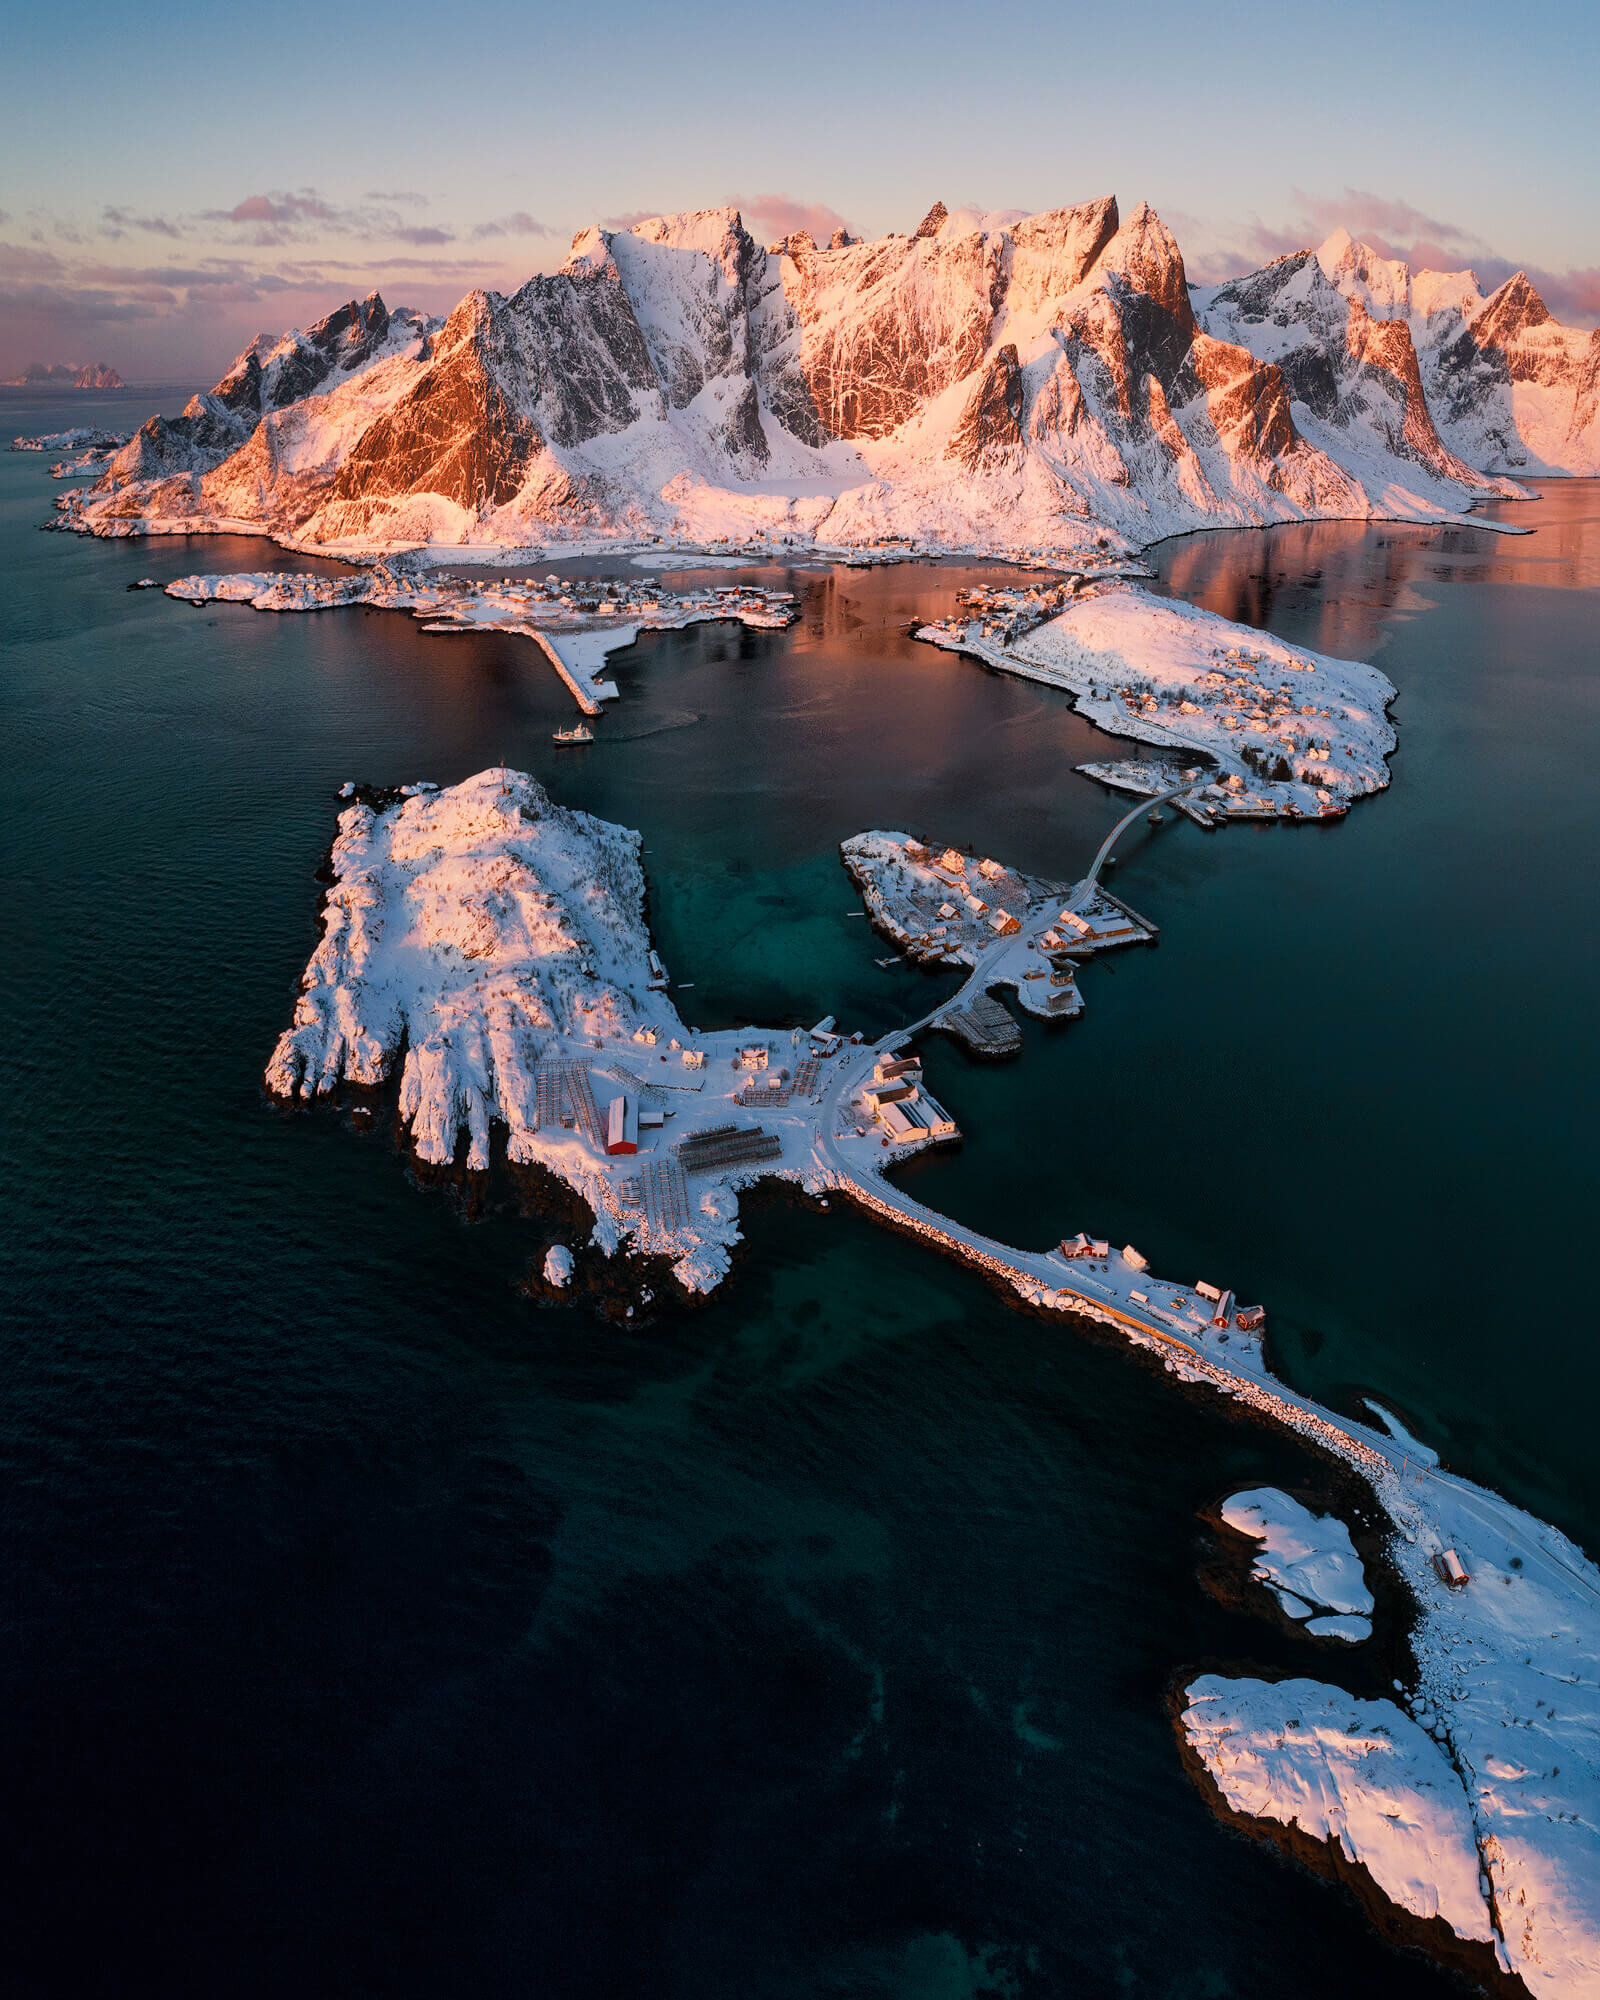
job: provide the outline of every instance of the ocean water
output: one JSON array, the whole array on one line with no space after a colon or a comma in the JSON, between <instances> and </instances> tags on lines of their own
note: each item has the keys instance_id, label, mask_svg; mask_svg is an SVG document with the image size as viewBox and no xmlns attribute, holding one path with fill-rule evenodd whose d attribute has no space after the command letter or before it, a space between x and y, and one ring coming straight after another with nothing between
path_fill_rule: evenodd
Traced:
<instances>
[{"instance_id":1,"label":"ocean water","mask_svg":"<svg viewBox=\"0 0 1600 2000\"><path fill-rule=\"evenodd\" d=\"M915 1168L918 1194L971 1222L1049 1242L1056 1219L1135 1242L1173 1276L1210 1275L1268 1303L1273 1365L1298 1386L1358 1415L1367 1395L1402 1413L1452 1464L1600 1547L1600 1476L1591 1418L1600 1388L1583 1264L1597 1196L1592 1137L1600 1099L1592 1020L1600 946L1587 870L1600 828L1600 483L1550 482L1541 500L1491 510L1534 535L1320 525L1179 539L1157 552L1165 589L1332 654L1372 659L1398 687L1393 785L1334 825L1208 834L1185 821L1127 836L1111 885L1163 927L1160 948L1087 971L1081 1022L1033 1036L1029 1060L991 1078L941 1050L929 1078L973 1136L960 1154ZM1038 1147L1058 1128L1065 1142L1050 1177L1032 1171Z\"/></svg>"},{"instance_id":2,"label":"ocean water","mask_svg":"<svg viewBox=\"0 0 1600 2000\"><path fill-rule=\"evenodd\" d=\"M394 615L273 617L126 591L138 576L297 563L256 541L97 543L35 532L52 490L38 458L0 455L8 910L0 1330L0 1888L7 1989L23 1995L345 1993L731 1996L1234 1995L1456 1991L1425 1963L1378 1940L1353 1902L1215 1822L1180 1769L1165 1705L1175 1673L1223 1660L1320 1673L1322 1658L1200 1590L1201 1510L1239 1484L1319 1478L1294 1441L1232 1419L1094 1333L1016 1313L978 1280L844 1210L752 1203L746 1253L714 1300L620 1330L517 1291L555 1226L492 1194L481 1219L412 1180L390 1134L267 1104L258 1081L316 935L317 881L343 779L449 781L501 760L646 833L656 932L691 1020L840 1018L873 1031L923 1009L937 982L884 967L835 854L841 836L876 823L970 841L1043 873L1071 875L1119 808L1071 768L1107 744L1052 695L916 646L905 633L961 580L942 569L794 572L805 615L787 636L705 627L637 647L592 750L551 746L571 707L547 666L508 637L430 638ZM1022 1242L1088 1222L1262 1292L1286 1372L1333 1398L1387 1394L1464 1469L1495 1477L1581 1533L1594 1512L1579 1406L1594 1384L1581 1307L1519 1296L1542 1259L1562 1271L1585 1167L1581 749L1593 720L1593 488L1541 502L1537 540L1334 531L1192 540L1163 553L1170 586L1383 666L1402 688L1396 787L1336 828L1207 837L1184 823L1129 840L1116 886L1164 926L1161 947L1088 974L1086 1019L981 1075L936 1044L937 1079L970 1136L918 1189ZM5 397L4 433L144 412L141 399ZM1560 546L1573 573L1540 582L1502 569ZM1353 1689L1381 1689L1378 1648L1339 1662ZM1412 1278L1441 1248L1479 1273Z\"/></svg>"}]
</instances>

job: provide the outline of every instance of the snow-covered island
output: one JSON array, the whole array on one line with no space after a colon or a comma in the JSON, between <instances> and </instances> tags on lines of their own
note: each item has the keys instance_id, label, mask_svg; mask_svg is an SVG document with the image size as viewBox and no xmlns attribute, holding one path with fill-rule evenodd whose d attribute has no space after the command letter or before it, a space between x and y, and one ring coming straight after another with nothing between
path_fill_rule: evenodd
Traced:
<instances>
[{"instance_id":1,"label":"snow-covered island","mask_svg":"<svg viewBox=\"0 0 1600 2000\"><path fill-rule=\"evenodd\" d=\"M1265 1824L1361 1867L1388 1902L1420 1921L1442 1920L1460 1939L1492 1949L1499 1942L1486 1900L1473 1815L1449 1754L1410 1716L1390 1700L1358 1699L1336 1688L1300 1678L1276 1682L1202 1675L1188 1686L1180 1726L1229 1812L1257 1825Z\"/></svg>"},{"instance_id":2,"label":"snow-covered island","mask_svg":"<svg viewBox=\"0 0 1600 2000\"><path fill-rule=\"evenodd\" d=\"M37 453L76 452L108 452L119 448L129 442L129 434L109 431L93 426L75 426L60 432L14 437L9 446L10 451Z\"/></svg>"},{"instance_id":3,"label":"snow-covered island","mask_svg":"<svg viewBox=\"0 0 1600 2000\"><path fill-rule=\"evenodd\" d=\"M840 854L875 924L912 962L972 968L964 994L978 995L998 986L1013 987L1026 1011L1046 1019L1071 1018L1082 1010L1076 975L1081 963L1099 952L1152 941L1156 930L1091 878L1070 887L1025 875L994 859L919 841L904 833L875 830L844 841ZM942 1025L959 1006L959 996L934 1017Z\"/></svg>"},{"instance_id":4,"label":"snow-covered island","mask_svg":"<svg viewBox=\"0 0 1600 2000\"><path fill-rule=\"evenodd\" d=\"M872 1083L875 1055L827 1028L698 1032L681 1021L645 925L639 834L558 805L527 775L497 768L443 792L420 784L394 800L356 801L340 813L320 942L306 969L293 1023L281 1036L265 1073L268 1091L285 1100L318 1098L344 1083L367 1089L389 1082L400 1053L399 1115L424 1166L478 1173L490 1167L492 1124L503 1126L511 1165L544 1167L562 1179L593 1211L595 1245L666 1257L686 1291L707 1291L726 1273L738 1237L738 1188L769 1173L821 1192L834 1182L823 1119L858 1118L844 1087ZM848 1136L865 1172L876 1174L892 1132L895 1155L951 1136L911 1117L916 1088L902 1081L865 1112L873 1130Z\"/></svg>"},{"instance_id":5,"label":"snow-covered island","mask_svg":"<svg viewBox=\"0 0 1600 2000\"><path fill-rule=\"evenodd\" d=\"M358 605L410 613L431 633L495 631L529 638L540 648L586 715L599 714L601 702L618 696L615 683L603 677L608 655L633 645L642 631L682 628L695 623L728 619L761 629L781 629L798 616L792 594L751 585L729 586L677 594L633 578L461 578L380 562L341 577L294 571L183 576L166 586L166 594L198 606L213 602L243 603L263 612L309 612Z\"/></svg>"},{"instance_id":6,"label":"snow-covered island","mask_svg":"<svg viewBox=\"0 0 1600 2000\"><path fill-rule=\"evenodd\" d=\"M1016 675L1069 691L1078 710L1110 734L1134 738L1167 753L1161 760L1104 762L1079 767L1115 788L1146 795L1169 789L1200 759L1207 768L1207 782L1175 803L1198 823L1212 827L1236 819L1338 817L1352 802L1389 784L1387 758L1397 739L1385 713L1397 690L1372 665L1327 656L1239 626L1203 609L1157 597L1128 583L1097 583L1061 598L1045 591L1012 593L1021 607L986 607L921 627L917 637Z\"/></svg>"},{"instance_id":7,"label":"snow-covered island","mask_svg":"<svg viewBox=\"0 0 1600 2000\"><path fill-rule=\"evenodd\" d=\"M1371 1636L1372 1593L1366 1586L1362 1564L1345 1524L1334 1515L1317 1515L1290 1496L1270 1487L1233 1494L1221 1504L1220 1517L1231 1530L1258 1543L1251 1574L1268 1587L1285 1613L1314 1635L1358 1643Z\"/></svg>"},{"instance_id":8,"label":"snow-covered island","mask_svg":"<svg viewBox=\"0 0 1600 2000\"><path fill-rule=\"evenodd\" d=\"M528 776L492 769L442 793L430 785L352 803L341 812L320 942L265 1079L276 1096L306 1099L398 1078L399 1113L422 1163L472 1173L488 1167L497 1124L512 1167L546 1167L589 1205L596 1247L662 1255L686 1289L709 1290L730 1268L741 1188L772 1174L821 1197L834 1193L978 1269L1034 1310L1085 1315L1111 1327L1181 1380L1236 1400L1340 1461L1368 1484L1391 1528L1386 1553L1413 1604L1413 1679L1387 1704L1363 1704L1330 1685L1290 1700L1277 1682L1192 1683L1180 1726L1229 1810L1264 1824L1330 1832L1396 1908L1439 1917L1538 1995L1575 2000L1600 1981L1600 1571L1558 1531L1434 1463L1410 1439L1350 1418L1288 1388L1266 1364L1260 1308L1243 1308L1217 1275L1179 1283L1152 1274L1146 1256L1081 1231L1042 1251L1001 1244L923 1206L886 1171L910 1152L955 1138L954 1123L924 1089L913 1039L945 1010L869 1045L825 1019L810 1030L745 1028L703 1034L682 1022L646 929L639 835L555 804ZM1268 1488L1227 1502L1268 1580L1328 1618L1364 1618L1371 1602L1347 1534ZM918 896L929 861L904 858L905 836L871 835L852 845L890 915ZM1024 948L1039 917L1058 923L1095 893L1093 868L1064 898L1053 892L1020 929L972 951L968 989L991 984L1000 955ZM544 1281L555 1291L571 1279L566 1258L552 1260ZM1025 882L997 861L977 882ZM1422 1830L1410 1860L1397 1826Z\"/></svg>"}]
</instances>

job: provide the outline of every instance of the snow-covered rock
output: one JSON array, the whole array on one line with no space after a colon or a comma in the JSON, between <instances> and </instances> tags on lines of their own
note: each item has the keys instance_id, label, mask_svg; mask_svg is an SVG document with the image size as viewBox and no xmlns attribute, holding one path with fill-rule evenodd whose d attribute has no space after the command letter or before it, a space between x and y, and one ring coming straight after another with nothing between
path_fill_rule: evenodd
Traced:
<instances>
[{"instance_id":1,"label":"snow-covered rock","mask_svg":"<svg viewBox=\"0 0 1600 2000\"><path fill-rule=\"evenodd\" d=\"M1271 1487L1232 1494L1220 1507L1221 1518L1231 1529L1259 1543L1252 1574L1270 1588L1290 1617L1307 1621L1307 1631L1356 1643L1370 1637L1374 1598L1365 1583L1363 1566L1344 1523L1333 1515L1316 1515L1289 1496Z\"/></svg>"},{"instance_id":2,"label":"snow-covered rock","mask_svg":"<svg viewBox=\"0 0 1600 2000\"><path fill-rule=\"evenodd\" d=\"M1366 1870L1379 1890L1397 1907L1422 1920L1441 1918L1463 1939L1493 1946L1499 1941L1481 1880L1476 1832L1463 1783L1447 1755L1413 1719L1391 1701L1358 1699L1337 1688L1305 1679L1270 1682L1205 1674L1189 1684L1180 1726L1231 1812L1295 1829L1311 1843L1327 1843Z\"/></svg>"},{"instance_id":3,"label":"snow-covered rock","mask_svg":"<svg viewBox=\"0 0 1600 2000\"><path fill-rule=\"evenodd\" d=\"M543 1275L546 1282L554 1287L565 1288L571 1281L574 1270L574 1261L572 1253L566 1246L557 1244L548 1248L543 1265Z\"/></svg>"},{"instance_id":4,"label":"snow-covered rock","mask_svg":"<svg viewBox=\"0 0 1600 2000\"><path fill-rule=\"evenodd\" d=\"M536 1157L536 1066L548 1042L631 1036L640 1026L680 1038L684 1030L668 997L652 989L639 834L554 804L532 778L496 768L443 792L419 792L379 812L361 802L341 812L321 941L306 970L293 1024L280 1038L266 1072L267 1088L278 1096L311 1098L343 1081L370 1087L386 1080L403 1045L400 1110L423 1162L449 1166L465 1130L470 1168L488 1167L490 1118L506 1123L512 1161Z\"/></svg>"}]
</instances>

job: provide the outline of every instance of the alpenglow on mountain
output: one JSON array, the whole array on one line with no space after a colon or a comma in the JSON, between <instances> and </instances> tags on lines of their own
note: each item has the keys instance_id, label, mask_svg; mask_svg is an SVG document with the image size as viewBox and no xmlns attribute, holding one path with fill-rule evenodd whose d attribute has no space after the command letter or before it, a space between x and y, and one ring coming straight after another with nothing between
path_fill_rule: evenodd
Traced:
<instances>
[{"instance_id":1,"label":"alpenglow on mountain","mask_svg":"<svg viewBox=\"0 0 1600 2000\"><path fill-rule=\"evenodd\" d=\"M717 537L845 548L897 536L931 548L1068 553L1091 543L1130 548L1185 529L1315 518L1440 518L1485 495L1517 495L1510 473L1600 472L1600 335L1559 326L1520 273L1486 299L1472 273L1411 273L1342 233L1217 288L1189 285L1176 238L1144 203L1124 221L1111 197L1020 218L934 208L913 234L818 244L802 232L761 248L732 207L582 231L558 273L536 276L510 297L474 290L443 321L368 300L347 303L307 332L258 339L178 419L150 419L91 490L63 498L64 524L108 534L247 529L336 553Z\"/></svg>"}]
</instances>

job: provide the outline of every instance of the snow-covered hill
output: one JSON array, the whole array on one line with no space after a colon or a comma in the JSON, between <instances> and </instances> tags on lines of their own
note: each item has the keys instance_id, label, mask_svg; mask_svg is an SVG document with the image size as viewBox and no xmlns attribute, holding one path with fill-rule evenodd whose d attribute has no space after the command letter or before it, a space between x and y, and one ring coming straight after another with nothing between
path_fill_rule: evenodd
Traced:
<instances>
[{"instance_id":1,"label":"snow-covered hill","mask_svg":"<svg viewBox=\"0 0 1600 2000\"><path fill-rule=\"evenodd\" d=\"M1229 285L1196 293L1173 235L1144 203L1125 219L1107 198L1026 217L932 210L914 234L819 245L802 231L762 248L732 207L580 232L563 267L507 297L475 290L442 322L354 300L307 333L259 340L178 420L151 419L91 490L63 498L65 524L108 535L259 527L287 542L356 555L421 545L480 550L658 538L852 547L898 537L929 547L1067 555L1096 546L1128 549L1189 528L1327 517L1439 518L1516 487L1481 466L1594 468L1595 338L1556 326L1522 279L1483 301L1471 274L1413 276L1341 235Z\"/></svg>"}]
</instances>

